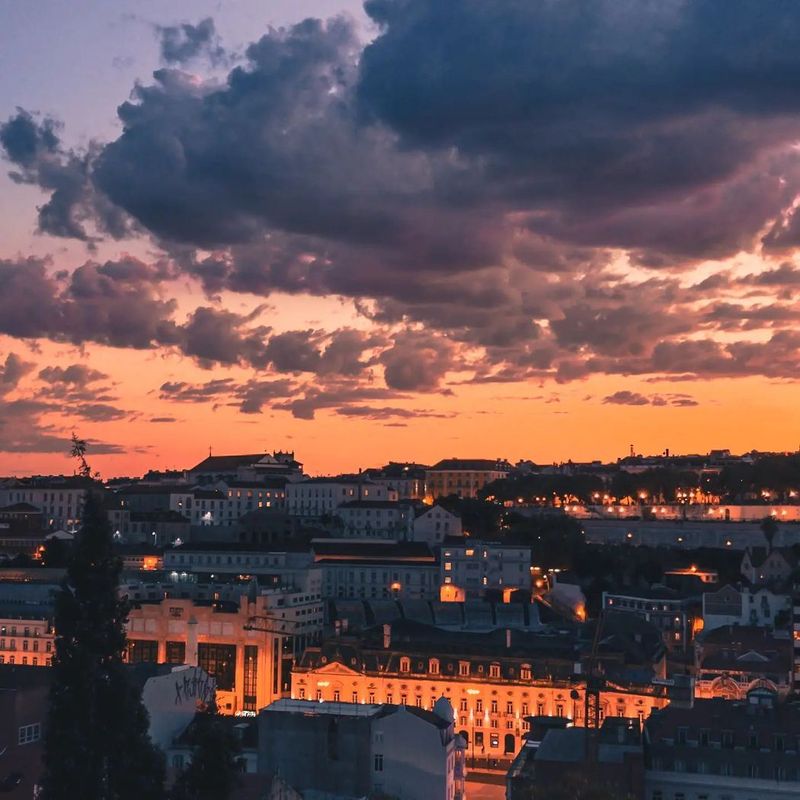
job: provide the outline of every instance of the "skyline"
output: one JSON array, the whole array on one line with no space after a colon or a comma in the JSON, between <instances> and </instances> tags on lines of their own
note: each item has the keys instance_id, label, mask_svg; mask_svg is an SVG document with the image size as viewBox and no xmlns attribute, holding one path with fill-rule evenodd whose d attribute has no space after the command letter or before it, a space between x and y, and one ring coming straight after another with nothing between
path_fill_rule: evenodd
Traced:
<instances>
[{"instance_id":1,"label":"skyline","mask_svg":"<svg viewBox=\"0 0 800 800\"><path fill-rule=\"evenodd\" d=\"M799 188L798 19L790 3L775 2L767 18L753 1L739 0L719 20L713 0L660 3L486 3L415 0L332 0L172 4L79 2L67 10L52 0L27 5L3 4L0 57L0 475L67 471L70 432L90 440L93 465L106 476L191 466L208 453L293 449L311 473L331 473L393 460L434 461L451 455L551 461L622 458L632 442L641 453L797 449L800 349Z\"/></svg>"}]
</instances>

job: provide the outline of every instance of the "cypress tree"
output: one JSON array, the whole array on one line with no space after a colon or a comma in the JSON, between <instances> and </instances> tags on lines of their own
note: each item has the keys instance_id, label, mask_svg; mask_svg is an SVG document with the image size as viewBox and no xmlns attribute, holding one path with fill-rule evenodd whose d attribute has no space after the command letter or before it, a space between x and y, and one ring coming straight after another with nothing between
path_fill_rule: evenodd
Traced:
<instances>
[{"instance_id":1,"label":"cypress tree","mask_svg":"<svg viewBox=\"0 0 800 800\"><path fill-rule=\"evenodd\" d=\"M55 602L55 651L47 730L45 734L45 761L42 788L42 800L161 800L163 796L164 770L163 756L148 737L148 718L139 692L127 675L123 660L127 606L119 597L118 586L121 564L113 552L109 526L98 490L88 488L85 498L81 528L76 537L67 568L67 575ZM73 436L73 456L78 460L81 477L92 478L85 456L87 444Z\"/></svg>"}]
</instances>

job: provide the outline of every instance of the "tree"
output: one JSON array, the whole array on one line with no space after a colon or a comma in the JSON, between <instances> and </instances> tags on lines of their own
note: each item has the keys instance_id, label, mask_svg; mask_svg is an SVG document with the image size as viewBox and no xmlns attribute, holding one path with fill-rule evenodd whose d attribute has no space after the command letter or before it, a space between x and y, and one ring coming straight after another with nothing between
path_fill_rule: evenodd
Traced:
<instances>
[{"instance_id":1,"label":"tree","mask_svg":"<svg viewBox=\"0 0 800 800\"><path fill-rule=\"evenodd\" d=\"M777 522L773 516L767 516L762 521L760 527L767 543L768 552L772 551L774 539L779 527Z\"/></svg>"},{"instance_id":2,"label":"tree","mask_svg":"<svg viewBox=\"0 0 800 800\"><path fill-rule=\"evenodd\" d=\"M91 487L86 493L81 526L70 555L65 580L55 599L55 624L56 636L45 750L42 796L46 800L160 800L163 796L164 769L163 756L148 738L148 718L138 690L129 678L123 660L127 606L119 598L117 589L121 565L113 554L109 526L98 491ZM86 443L73 436L73 456L78 460L80 476L92 477L86 458Z\"/></svg>"},{"instance_id":3,"label":"tree","mask_svg":"<svg viewBox=\"0 0 800 800\"><path fill-rule=\"evenodd\" d=\"M188 733L189 742L193 745L191 761L175 782L170 795L170 800L228 800L239 783L240 768L237 759L240 749L236 736L217 713L216 706L212 703L208 710L196 714Z\"/></svg>"}]
</instances>

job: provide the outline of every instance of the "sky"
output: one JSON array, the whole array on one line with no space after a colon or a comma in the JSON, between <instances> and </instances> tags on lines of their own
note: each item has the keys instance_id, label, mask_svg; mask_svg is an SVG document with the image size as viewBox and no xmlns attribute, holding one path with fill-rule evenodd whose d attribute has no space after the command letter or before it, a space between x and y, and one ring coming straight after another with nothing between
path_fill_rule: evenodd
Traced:
<instances>
[{"instance_id":1,"label":"sky","mask_svg":"<svg viewBox=\"0 0 800 800\"><path fill-rule=\"evenodd\" d=\"M89 442L93 466L106 477L192 466L208 454L291 449L311 473L322 474L402 460L430 462L447 457L530 459L542 463L664 452L795 450L800 446L800 50L800 18L793 0L371 0L174 0L0 1L0 475L69 472L68 441L73 431Z\"/></svg>"}]
</instances>

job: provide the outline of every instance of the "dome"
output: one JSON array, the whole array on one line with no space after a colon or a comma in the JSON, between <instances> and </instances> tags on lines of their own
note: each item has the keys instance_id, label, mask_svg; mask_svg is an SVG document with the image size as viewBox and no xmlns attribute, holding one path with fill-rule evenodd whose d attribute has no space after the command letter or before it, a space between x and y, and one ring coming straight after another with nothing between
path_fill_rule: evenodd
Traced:
<instances>
[{"instance_id":1,"label":"dome","mask_svg":"<svg viewBox=\"0 0 800 800\"><path fill-rule=\"evenodd\" d=\"M454 723L455 715L450 701L446 697L442 696L434 703L433 712L434 713L441 718L450 723Z\"/></svg>"}]
</instances>

